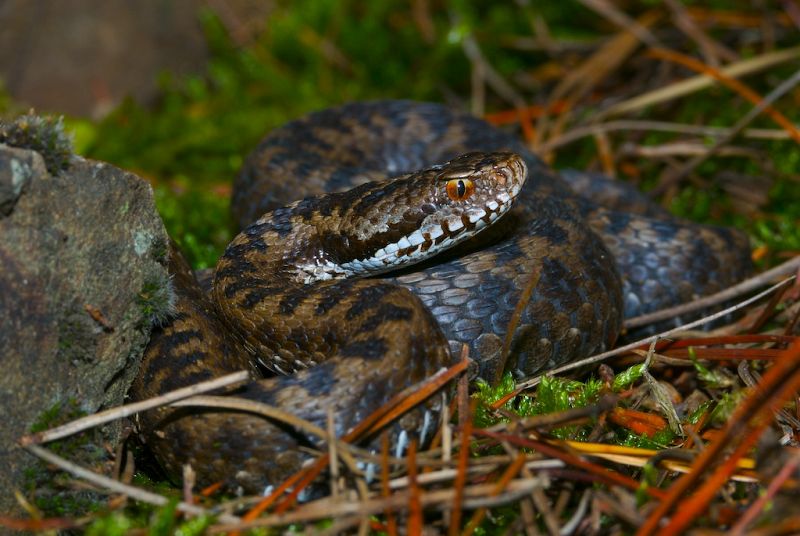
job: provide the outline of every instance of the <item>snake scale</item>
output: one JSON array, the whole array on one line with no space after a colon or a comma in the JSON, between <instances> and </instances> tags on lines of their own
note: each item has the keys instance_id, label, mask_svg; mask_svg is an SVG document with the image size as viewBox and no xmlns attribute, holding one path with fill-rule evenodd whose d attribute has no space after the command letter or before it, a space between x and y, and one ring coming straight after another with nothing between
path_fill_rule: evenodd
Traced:
<instances>
[{"instance_id":1,"label":"snake scale","mask_svg":"<svg viewBox=\"0 0 800 536\"><path fill-rule=\"evenodd\" d=\"M355 103L311 114L271 132L247 160L234 186L233 211L243 231L231 242L214 271L210 292L204 292L177 250L170 257L178 311L169 324L155 330L130 397L142 399L238 370L250 370L253 379L233 394L280 408L324 428L329 410L334 410L336 435L341 436L398 392L454 363L462 343L469 345L474 374L494 379L503 366L523 377L610 347L619 335L623 318L656 310L720 290L749 273L748 241L739 231L678 221L623 184L581 172L554 173L516 138L478 119L435 104L401 101ZM222 481L240 491L260 492L298 470L322 442L315 436L249 413L235 411L162 408L138 416L140 434L169 474L178 479L183 465L191 463L201 484ZM391 433L399 452L411 433L424 442L437 424L441 401L436 395L392 424ZM501 354L511 314L532 276L537 282L517 326L507 360Z\"/></svg>"}]
</instances>

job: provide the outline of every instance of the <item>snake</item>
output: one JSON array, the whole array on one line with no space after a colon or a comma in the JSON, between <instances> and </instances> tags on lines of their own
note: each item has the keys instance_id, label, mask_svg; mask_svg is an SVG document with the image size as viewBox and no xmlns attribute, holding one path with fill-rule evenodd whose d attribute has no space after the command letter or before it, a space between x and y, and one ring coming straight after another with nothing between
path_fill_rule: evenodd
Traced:
<instances>
[{"instance_id":1,"label":"snake","mask_svg":"<svg viewBox=\"0 0 800 536\"><path fill-rule=\"evenodd\" d=\"M247 370L251 377L243 386L221 393L274 407L342 437L394 396L458 362L462 347L468 348L471 376L495 381L505 370L523 378L610 348L620 335L624 319L712 294L747 276L750 268L748 237L734 229L698 224L675 218L628 184L591 173L552 170L517 137L468 114L438 104L399 100L351 103L312 113L271 131L248 157L234 183L231 207L241 231L227 247L210 277L198 279L176 247L171 248L168 265L177 299L171 321L155 328L129 397L142 400L235 371ZM199 484L221 483L240 493L264 493L301 469L325 444L324 439L300 428L245 411L215 408L159 407L136 416L138 433L170 478L180 480L184 465L192 466ZM391 444L399 456L412 439L422 445L433 436L446 398L432 395L389 425ZM376 448L377 437L363 439L365 448Z\"/></svg>"}]
</instances>

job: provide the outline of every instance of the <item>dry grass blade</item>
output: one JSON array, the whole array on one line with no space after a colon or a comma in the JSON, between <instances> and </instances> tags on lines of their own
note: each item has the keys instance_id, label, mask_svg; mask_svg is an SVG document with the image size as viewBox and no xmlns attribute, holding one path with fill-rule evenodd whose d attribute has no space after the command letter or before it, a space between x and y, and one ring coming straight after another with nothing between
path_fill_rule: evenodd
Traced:
<instances>
[{"instance_id":1,"label":"dry grass blade","mask_svg":"<svg viewBox=\"0 0 800 536\"><path fill-rule=\"evenodd\" d=\"M499 381L505 368L505 364L510 353L513 340L522 315L530 301L533 291L538 283L542 272L536 268L531 274L527 283L517 302L514 310L506 328L506 333L501 351L502 361L498 367L495 376L492 380L495 383Z\"/></svg>"},{"instance_id":2,"label":"dry grass blade","mask_svg":"<svg viewBox=\"0 0 800 536\"><path fill-rule=\"evenodd\" d=\"M673 100L701 90L710 86L714 83L714 79L707 75L700 75L640 95L612 106L596 115L594 121L600 121L609 117L640 111L649 106ZM719 69L720 73L731 78L741 77L768 69L779 64L794 60L800 57L800 46L792 48L770 52L757 57L744 60Z\"/></svg>"},{"instance_id":3,"label":"dry grass blade","mask_svg":"<svg viewBox=\"0 0 800 536\"><path fill-rule=\"evenodd\" d=\"M731 536L740 536L745 533L747 528L768 505L769 501L775 496L781 487L793 474L800 464L800 451L795 451L787 463L783 466L779 472L770 483L765 493L755 501L751 505L732 528L730 532Z\"/></svg>"},{"instance_id":4,"label":"dry grass blade","mask_svg":"<svg viewBox=\"0 0 800 536\"><path fill-rule=\"evenodd\" d=\"M77 477L88 481L113 492L122 494L133 499L158 506L166 505L171 500L166 497L132 486L123 483L92 471L71 462L43 448L33 444L29 444L25 448L33 454L49 463L58 467ZM237 517L227 514L217 514L196 505L180 502L176 505L178 510L187 514L194 515L216 516L225 523L237 523L241 520Z\"/></svg>"},{"instance_id":5,"label":"dry grass blade","mask_svg":"<svg viewBox=\"0 0 800 536\"><path fill-rule=\"evenodd\" d=\"M753 104L758 105L764 101L756 92L742 82L719 71L689 56L665 49L654 49L649 52L653 57L678 63L698 72L701 72L715 79L738 93ZM800 142L800 131L784 115L767 103L762 105L761 109L790 134L796 142Z\"/></svg>"},{"instance_id":6,"label":"dry grass blade","mask_svg":"<svg viewBox=\"0 0 800 536\"><path fill-rule=\"evenodd\" d=\"M628 16L613 5L605 0L580 0L580 3L596 12L637 37L641 41L652 47L660 46L660 42L647 28Z\"/></svg>"},{"instance_id":7,"label":"dry grass blade","mask_svg":"<svg viewBox=\"0 0 800 536\"><path fill-rule=\"evenodd\" d=\"M351 472L357 473L356 463L349 451L349 444L343 441L332 438L329 432L311 423L292 414L266 404L251 400L228 396L198 396L179 401L171 405L179 407L199 407L237 410L256 414L285 423L294 428L316 436L333 446L333 452L346 463ZM359 486L360 495L366 496L367 492L366 488L363 484Z\"/></svg>"},{"instance_id":8,"label":"dry grass blade","mask_svg":"<svg viewBox=\"0 0 800 536\"><path fill-rule=\"evenodd\" d=\"M606 460L616 463L636 467L642 467L651 462L652 458L658 456L662 451L633 447L595 443L590 443L574 441L563 441L551 440L550 443L557 445L562 444L583 455ZM748 458L743 458L737 461L737 472L731 476L732 480L743 482L753 482L757 480L754 472L755 460ZM691 469L690 465L681 461L667 458L659 461L659 465L670 471L688 473ZM690 453L691 457L695 457L695 453Z\"/></svg>"},{"instance_id":9,"label":"dry grass blade","mask_svg":"<svg viewBox=\"0 0 800 536\"><path fill-rule=\"evenodd\" d=\"M21 445L26 446L30 444L54 441L117 419L124 418L143 411L166 405L174 401L194 396L198 394L241 383L249 379L249 374L245 370L235 373L180 389L147 400L110 409L72 421L59 427L23 437L19 440Z\"/></svg>"},{"instance_id":10,"label":"dry grass blade","mask_svg":"<svg viewBox=\"0 0 800 536\"><path fill-rule=\"evenodd\" d=\"M170 404L176 407L207 407L222 409L232 409L256 414L283 422L297 429L326 440L328 436L326 430L312 423L287 412L260 402L248 399L229 396L197 396Z\"/></svg>"},{"instance_id":11,"label":"dry grass blade","mask_svg":"<svg viewBox=\"0 0 800 536\"><path fill-rule=\"evenodd\" d=\"M713 137L718 138L729 135L733 130L729 128L694 125L667 122L661 121L639 120L629 119L631 120L619 120L576 127L557 137L551 139L539 146L539 150L545 153L574 142L582 138L595 135L596 132L628 131L643 131L648 132L655 131ZM750 128L741 131L741 136L754 139L779 140L789 139L789 135L785 130L777 129L764 129Z\"/></svg>"},{"instance_id":12,"label":"dry grass blade","mask_svg":"<svg viewBox=\"0 0 800 536\"><path fill-rule=\"evenodd\" d=\"M259 527L283 526L295 523L303 523L344 516L367 516L377 514L387 509L403 511L409 504L409 492L405 490L393 494L387 498L380 497L362 501L335 502L329 498L307 503L295 511L272 515L250 521L234 524L220 525L209 527L208 533L212 534L243 530ZM489 496L496 484L478 484L465 487L463 491L463 507L470 510L485 507L494 507L516 501L528 495L534 490L546 486L546 479L531 477L511 480L505 488L504 492L495 496ZM422 507L450 508L455 498L455 491L452 489L430 490L419 497Z\"/></svg>"},{"instance_id":13,"label":"dry grass blade","mask_svg":"<svg viewBox=\"0 0 800 536\"><path fill-rule=\"evenodd\" d=\"M676 0L665 0L665 3L673 14L673 18L677 27L689 37L696 42L707 63L716 67L720 65L719 56L724 56L727 61L736 61L738 58L736 54L725 46L709 37L693 19L684 5Z\"/></svg>"},{"instance_id":14,"label":"dry grass blade","mask_svg":"<svg viewBox=\"0 0 800 536\"><path fill-rule=\"evenodd\" d=\"M669 173L652 192L653 196L663 191L670 185L686 176L718 149L729 142L754 119L765 110L771 107L773 103L800 83L800 69L790 77L777 86L765 97L761 100L733 126L729 134L715 141L708 149L706 154L695 157L676 171ZM779 123L787 130L796 142L800 143L800 132L783 116L779 115L782 119Z\"/></svg>"},{"instance_id":15,"label":"dry grass blade","mask_svg":"<svg viewBox=\"0 0 800 536\"><path fill-rule=\"evenodd\" d=\"M536 137L533 144L534 148L538 148L547 138L559 135L570 116L567 110L571 110L580 99L584 97L605 78L622 64L636 49L639 45L639 39L633 34L628 31L622 31L607 42L576 68L568 72L549 96L549 103L564 101L566 109L558 116L554 128L548 129L549 116L543 114L539 119L536 126ZM654 23L660 16L655 12L647 12L638 20L637 27L645 27ZM548 156L540 151L546 160ZM547 109L553 105L549 104Z\"/></svg>"},{"instance_id":16,"label":"dry grass blade","mask_svg":"<svg viewBox=\"0 0 800 536\"><path fill-rule=\"evenodd\" d=\"M500 494L510 482L520 471L524 466L526 459L525 453L519 453L512 464L505 470L490 493L490 496L495 496ZM461 535L468 536L472 534L484 518L487 511L485 507L477 509L465 528Z\"/></svg>"},{"instance_id":17,"label":"dry grass blade","mask_svg":"<svg viewBox=\"0 0 800 536\"><path fill-rule=\"evenodd\" d=\"M561 460L568 464L585 470L592 474L597 480L612 485L618 485L635 491L640 488L639 482L622 474L608 470L604 467L581 459L545 442L508 434L503 434L486 430L474 430L475 434L495 439L499 441L506 441L511 444L521 447L534 449L544 454ZM655 498L662 498L665 494L660 490L649 488L645 492Z\"/></svg>"},{"instance_id":18,"label":"dry grass blade","mask_svg":"<svg viewBox=\"0 0 800 536\"><path fill-rule=\"evenodd\" d=\"M664 500L656 507L637 534L641 536L652 534L656 531L660 522L696 484L700 484L691 501L684 501L670 522L659 530L661 534L675 534L686 528L706 507L721 485L734 471L739 458L753 445L772 418L774 412L782 402L791 398L800 386L800 339L784 352L784 358L776 361L764 376L760 384L739 406L727 425L701 453L693 464L690 472L680 478L670 487ZM721 466L709 476L704 473L722 458ZM736 450L726 458L723 453L732 447Z\"/></svg>"}]
</instances>

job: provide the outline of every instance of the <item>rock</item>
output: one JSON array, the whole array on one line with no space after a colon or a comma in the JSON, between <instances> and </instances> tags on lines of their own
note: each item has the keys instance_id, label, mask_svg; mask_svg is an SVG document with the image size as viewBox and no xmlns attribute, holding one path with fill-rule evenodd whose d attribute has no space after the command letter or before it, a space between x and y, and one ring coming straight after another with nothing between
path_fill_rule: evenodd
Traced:
<instances>
[{"instance_id":1,"label":"rock","mask_svg":"<svg viewBox=\"0 0 800 536\"><path fill-rule=\"evenodd\" d=\"M138 0L134 2L98 0L72 0L68 2L57 0L4 0L0 6L0 77L10 94L20 102L47 110L76 115L104 116L128 94L143 105L153 102L159 94L158 78L165 70L178 76L203 73L207 61L208 53L200 20L201 9L215 12L236 43L249 42L263 27L273 3L248 0L227 0L223 2L204 0Z\"/></svg>"},{"instance_id":2,"label":"rock","mask_svg":"<svg viewBox=\"0 0 800 536\"><path fill-rule=\"evenodd\" d=\"M45 157L33 150L5 145L13 139L0 129L0 349L0 416L0 514L21 515L13 493L18 490L35 503L30 479L37 460L17 445L18 439L62 407L69 413L90 412L122 403L140 361L154 317L162 317L170 307L169 280L165 266L168 239L155 207L151 186L136 176L107 164L71 156L62 169L47 170L47 147L42 147ZM119 425L103 429L104 444L80 452L112 452L119 435Z\"/></svg>"}]
</instances>

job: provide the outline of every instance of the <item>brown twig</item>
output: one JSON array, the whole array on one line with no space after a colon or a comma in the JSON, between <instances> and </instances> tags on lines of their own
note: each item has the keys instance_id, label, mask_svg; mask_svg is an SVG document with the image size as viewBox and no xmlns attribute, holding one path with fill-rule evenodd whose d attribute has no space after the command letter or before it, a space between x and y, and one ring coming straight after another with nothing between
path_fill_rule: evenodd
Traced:
<instances>
[{"instance_id":1,"label":"brown twig","mask_svg":"<svg viewBox=\"0 0 800 536\"><path fill-rule=\"evenodd\" d=\"M454 485L454 498L450 521L448 535L453 536L458 534L461 522L464 492L468 470L468 466L470 450L470 440L472 433L472 416L476 407L477 399L473 399L472 403L468 405L467 413L460 409L461 440L459 451L457 470L458 469Z\"/></svg>"}]
</instances>

